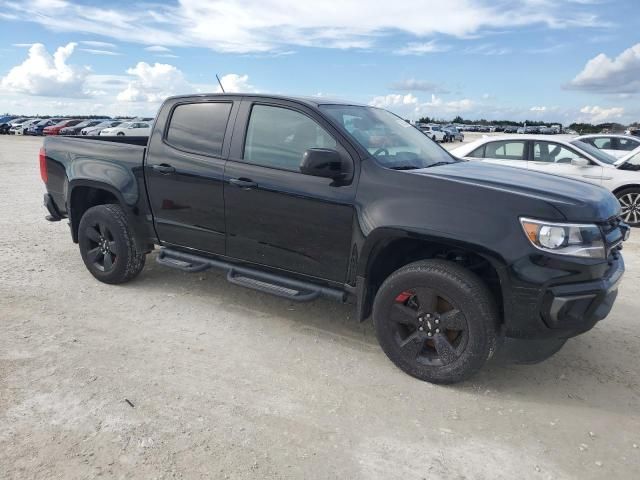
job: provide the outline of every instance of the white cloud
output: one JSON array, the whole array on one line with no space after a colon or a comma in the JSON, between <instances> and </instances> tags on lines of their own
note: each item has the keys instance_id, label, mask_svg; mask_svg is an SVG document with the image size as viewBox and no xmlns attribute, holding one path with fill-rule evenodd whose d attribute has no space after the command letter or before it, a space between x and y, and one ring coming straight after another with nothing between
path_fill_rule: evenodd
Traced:
<instances>
[{"instance_id":1,"label":"white cloud","mask_svg":"<svg viewBox=\"0 0 640 480\"><path fill-rule=\"evenodd\" d=\"M116 49L117 47L115 44L107 42L99 41L80 41L79 43L86 46L95 48L104 49Z\"/></svg>"},{"instance_id":2,"label":"white cloud","mask_svg":"<svg viewBox=\"0 0 640 480\"><path fill-rule=\"evenodd\" d=\"M418 99L410 93L405 95L394 94L390 94L385 96L377 96L372 99L369 103L370 105L381 108L390 108L400 106L413 106L418 104Z\"/></svg>"},{"instance_id":3,"label":"white cloud","mask_svg":"<svg viewBox=\"0 0 640 480\"><path fill-rule=\"evenodd\" d=\"M209 91L221 92L219 85L197 85L188 82L182 71L173 65L160 63L149 64L145 62L139 62L136 66L127 70L127 74L134 77L127 82L126 87L118 93L116 97L119 102L136 102L159 103L169 96L181 94L187 94L196 92ZM249 82L249 76L232 73L221 76L221 81L227 93L253 92L258 91Z\"/></svg>"},{"instance_id":4,"label":"white cloud","mask_svg":"<svg viewBox=\"0 0 640 480\"><path fill-rule=\"evenodd\" d=\"M635 93L640 91L640 42L622 52L615 58L611 58L602 53L588 61L583 70L570 82L569 87L573 89L611 93Z\"/></svg>"},{"instance_id":5,"label":"white cloud","mask_svg":"<svg viewBox=\"0 0 640 480\"><path fill-rule=\"evenodd\" d=\"M547 107L545 106L534 106L530 108L530 111L533 112L542 113L547 111Z\"/></svg>"},{"instance_id":6,"label":"white cloud","mask_svg":"<svg viewBox=\"0 0 640 480\"><path fill-rule=\"evenodd\" d=\"M89 73L89 68L71 65L66 63L76 47L76 43L70 43L63 47L59 47L52 56L43 45L38 43L31 46L29 50L28 57L23 63L12 68L0 83L2 88L15 92L41 96L74 97L82 97L88 95L85 91L85 81Z\"/></svg>"},{"instance_id":7,"label":"white cloud","mask_svg":"<svg viewBox=\"0 0 640 480\"><path fill-rule=\"evenodd\" d=\"M451 47L447 45L442 45L438 43L434 40L427 42L411 42L399 49L394 52L399 55L423 55L429 53L433 53L449 51Z\"/></svg>"},{"instance_id":8,"label":"white cloud","mask_svg":"<svg viewBox=\"0 0 640 480\"><path fill-rule=\"evenodd\" d=\"M107 50L95 49L90 49L82 48L78 50L95 55L112 56L116 56L123 55L120 53Z\"/></svg>"},{"instance_id":9,"label":"white cloud","mask_svg":"<svg viewBox=\"0 0 640 480\"><path fill-rule=\"evenodd\" d=\"M150 52L161 53L169 52L172 51L168 48L163 46L156 45L146 47L145 50Z\"/></svg>"},{"instance_id":10,"label":"white cloud","mask_svg":"<svg viewBox=\"0 0 640 480\"><path fill-rule=\"evenodd\" d=\"M126 88L117 95L117 100L123 102L144 102L157 103L169 96L184 93L189 93L191 88L185 79L183 73L173 65L158 63L151 65L145 62L139 62L136 66L127 70L127 73L135 78L129 82Z\"/></svg>"},{"instance_id":11,"label":"white cloud","mask_svg":"<svg viewBox=\"0 0 640 480\"><path fill-rule=\"evenodd\" d=\"M223 75L220 79L226 93L253 93L257 92L256 88L249 83L249 79L248 75L240 75L231 73L233 74L229 74ZM218 85L216 92L220 93L222 91Z\"/></svg>"},{"instance_id":12,"label":"white cloud","mask_svg":"<svg viewBox=\"0 0 640 480\"><path fill-rule=\"evenodd\" d=\"M389 85L391 90L402 91L423 91L435 93L440 93L445 94L450 92L445 88L435 83L424 80L414 79L416 78L412 78L395 82Z\"/></svg>"},{"instance_id":13,"label":"white cloud","mask_svg":"<svg viewBox=\"0 0 640 480\"><path fill-rule=\"evenodd\" d=\"M625 109L622 107L617 107L603 108L599 106L586 106L580 109L582 116L578 119L581 122L596 124L619 120L622 118L625 113Z\"/></svg>"},{"instance_id":14,"label":"white cloud","mask_svg":"<svg viewBox=\"0 0 640 480\"><path fill-rule=\"evenodd\" d=\"M516 2L477 0L434 0L419 2L412 0L370 0L365 4L360 0L327 0L320 2L302 2L298 0L184 0L174 3L131 4L125 9L110 7L108 3L98 7L87 0L69 2L61 0L33 0L29 2L3 2L5 18L36 22L56 31L81 32L150 45L177 46L187 45L207 47L217 51L243 53L286 50L288 46L308 46L332 48L368 48L385 46L384 38L394 33L403 33L415 44L406 51L429 52L433 47L429 42L436 34L466 38L505 28L516 29L523 26L540 25L556 29L575 27L601 27L606 24L590 11L592 7L569 0L523 0Z\"/></svg>"}]
</instances>

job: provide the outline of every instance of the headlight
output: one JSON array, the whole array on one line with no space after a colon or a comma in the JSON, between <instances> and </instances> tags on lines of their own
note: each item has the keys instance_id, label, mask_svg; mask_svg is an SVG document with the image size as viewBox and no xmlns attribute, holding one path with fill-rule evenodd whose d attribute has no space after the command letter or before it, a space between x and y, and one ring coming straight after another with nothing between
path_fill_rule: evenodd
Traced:
<instances>
[{"instance_id":1,"label":"headlight","mask_svg":"<svg viewBox=\"0 0 640 480\"><path fill-rule=\"evenodd\" d=\"M521 218L520 221L527 237L536 248L548 252L563 255L591 258L605 258L606 252L602 234L598 226L591 224L573 224L553 223L525 218Z\"/></svg>"}]
</instances>

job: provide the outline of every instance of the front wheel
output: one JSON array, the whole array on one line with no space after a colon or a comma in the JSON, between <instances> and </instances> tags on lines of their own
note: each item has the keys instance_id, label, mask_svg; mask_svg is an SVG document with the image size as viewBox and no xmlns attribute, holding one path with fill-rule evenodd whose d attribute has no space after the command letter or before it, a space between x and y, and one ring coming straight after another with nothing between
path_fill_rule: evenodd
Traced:
<instances>
[{"instance_id":1,"label":"front wheel","mask_svg":"<svg viewBox=\"0 0 640 480\"><path fill-rule=\"evenodd\" d=\"M634 227L640 226L640 188L633 187L627 188L617 193L616 196L622 208L622 217L625 222Z\"/></svg>"},{"instance_id":2,"label":"front wheel","mask_svg":"<svg viewBox=\"0 0 640 480\"><path fill-rule=\"evenodd\" d=\"M476 275L454 263L440 260L426 260L410 264L396 271L381 286L374 301L373 318L376 334L382 348L391 361L403 371L419 379L434 383L453 383L461 381L475 374L496 351L498 339L498 317L494 301L487 287Z\"/></svg>"},{"instance_id":3,"label":"front wheel","mask_svg":"<svg viewBox=\"0 0 640 480\"><path fill-rule=\"evenodd\" d=\"M120 205L108 204L93 207L87 210L80 220L78 235L79 246L81 255L86 267L94 277L102 282L110 284L117 284L126 282L137 276L144 268L146 253L138 251L131 231L128 225L125 213Z\"/></svg>"}]
</instances>

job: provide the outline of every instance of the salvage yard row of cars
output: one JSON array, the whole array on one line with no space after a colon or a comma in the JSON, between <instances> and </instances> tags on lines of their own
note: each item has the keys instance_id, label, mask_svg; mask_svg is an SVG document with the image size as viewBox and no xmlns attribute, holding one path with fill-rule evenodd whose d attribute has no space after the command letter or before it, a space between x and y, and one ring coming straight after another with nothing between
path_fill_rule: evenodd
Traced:
<instances>
[{"instance_id":1,"label":"salvage yard row of cars","mask_svg":"<svg viewBox=\"0 0 640 480\"><path fill-rule=\"evenodd\" d=\"M80 135L95 136L99 135L112 136L148 136L150 132L153 118L147 117L128 119L112 119L108 118L96 119L40 118L0 117L0 134L45 136L56 135Z\"/></svg>"}]
</instances>

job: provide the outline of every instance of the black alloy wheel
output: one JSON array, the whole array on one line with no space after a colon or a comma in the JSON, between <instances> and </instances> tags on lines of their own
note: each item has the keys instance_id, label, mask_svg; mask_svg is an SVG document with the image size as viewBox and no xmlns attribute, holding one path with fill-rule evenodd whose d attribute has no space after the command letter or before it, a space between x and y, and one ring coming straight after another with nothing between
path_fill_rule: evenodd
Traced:
<instances>
[{"instance_id":1,"label":"black alloy wheel","mask_svg":"<svg viewBox=\"0 0 640 480\"><path fill-rule=\"evenodd\" d=\"M127 282L137 276L142 270L145 263L146 251L140 250L132 231L129 227L126 215L121 206L116 204L106 204L92 207L85 212L80 221L78 228L78 240L80 252L85 265L92 275L103 283L116 284Z\"/></svg>"},{"instance_id":2,"label":"black alloy wheel","mask_svg":"<svg viewBox=\"0 0 640 480\"><path fill-rule=\"evenodd\" d=\"M113 234L106 225L105 223L97 221L86 227L84 234L87 236L89 243L89 248L86 253L87 259L98 270L107 273L114 269L118 256L118 247Z\"/></svg>"},{"instance_id":3,"label":"black alloy wheel","mask_svg":"<svg viewBox=\"0 0 640 480\"><path fill-rule=\"evenodd\" d=\"M390 319L393 324L394 338L401 353L408 361L416 361L421 364L433 366L440 366L449 364L458 359L466 346L469 334L467 320L462 312L434 290L426 287L422 287L400 292L396 297L390 312Z\"/></svg>"},{"instance_id":4,"label":"black alloy wheel","mask_svg":"<svg viewBox=\"0 0 640 480\"><path fill-rule=\"evenodd\" d=\"M421 260L405 266L393 273L383 282L376 295L373 308L373 319L377 337L383 350L393 363L406 373L422 380L437 383L455 383L470 377L477 372L496 351L500 339L498 314L493 296L484 282L472 272L453 262L442 260Z\"/></svg>"}]
</instances>

